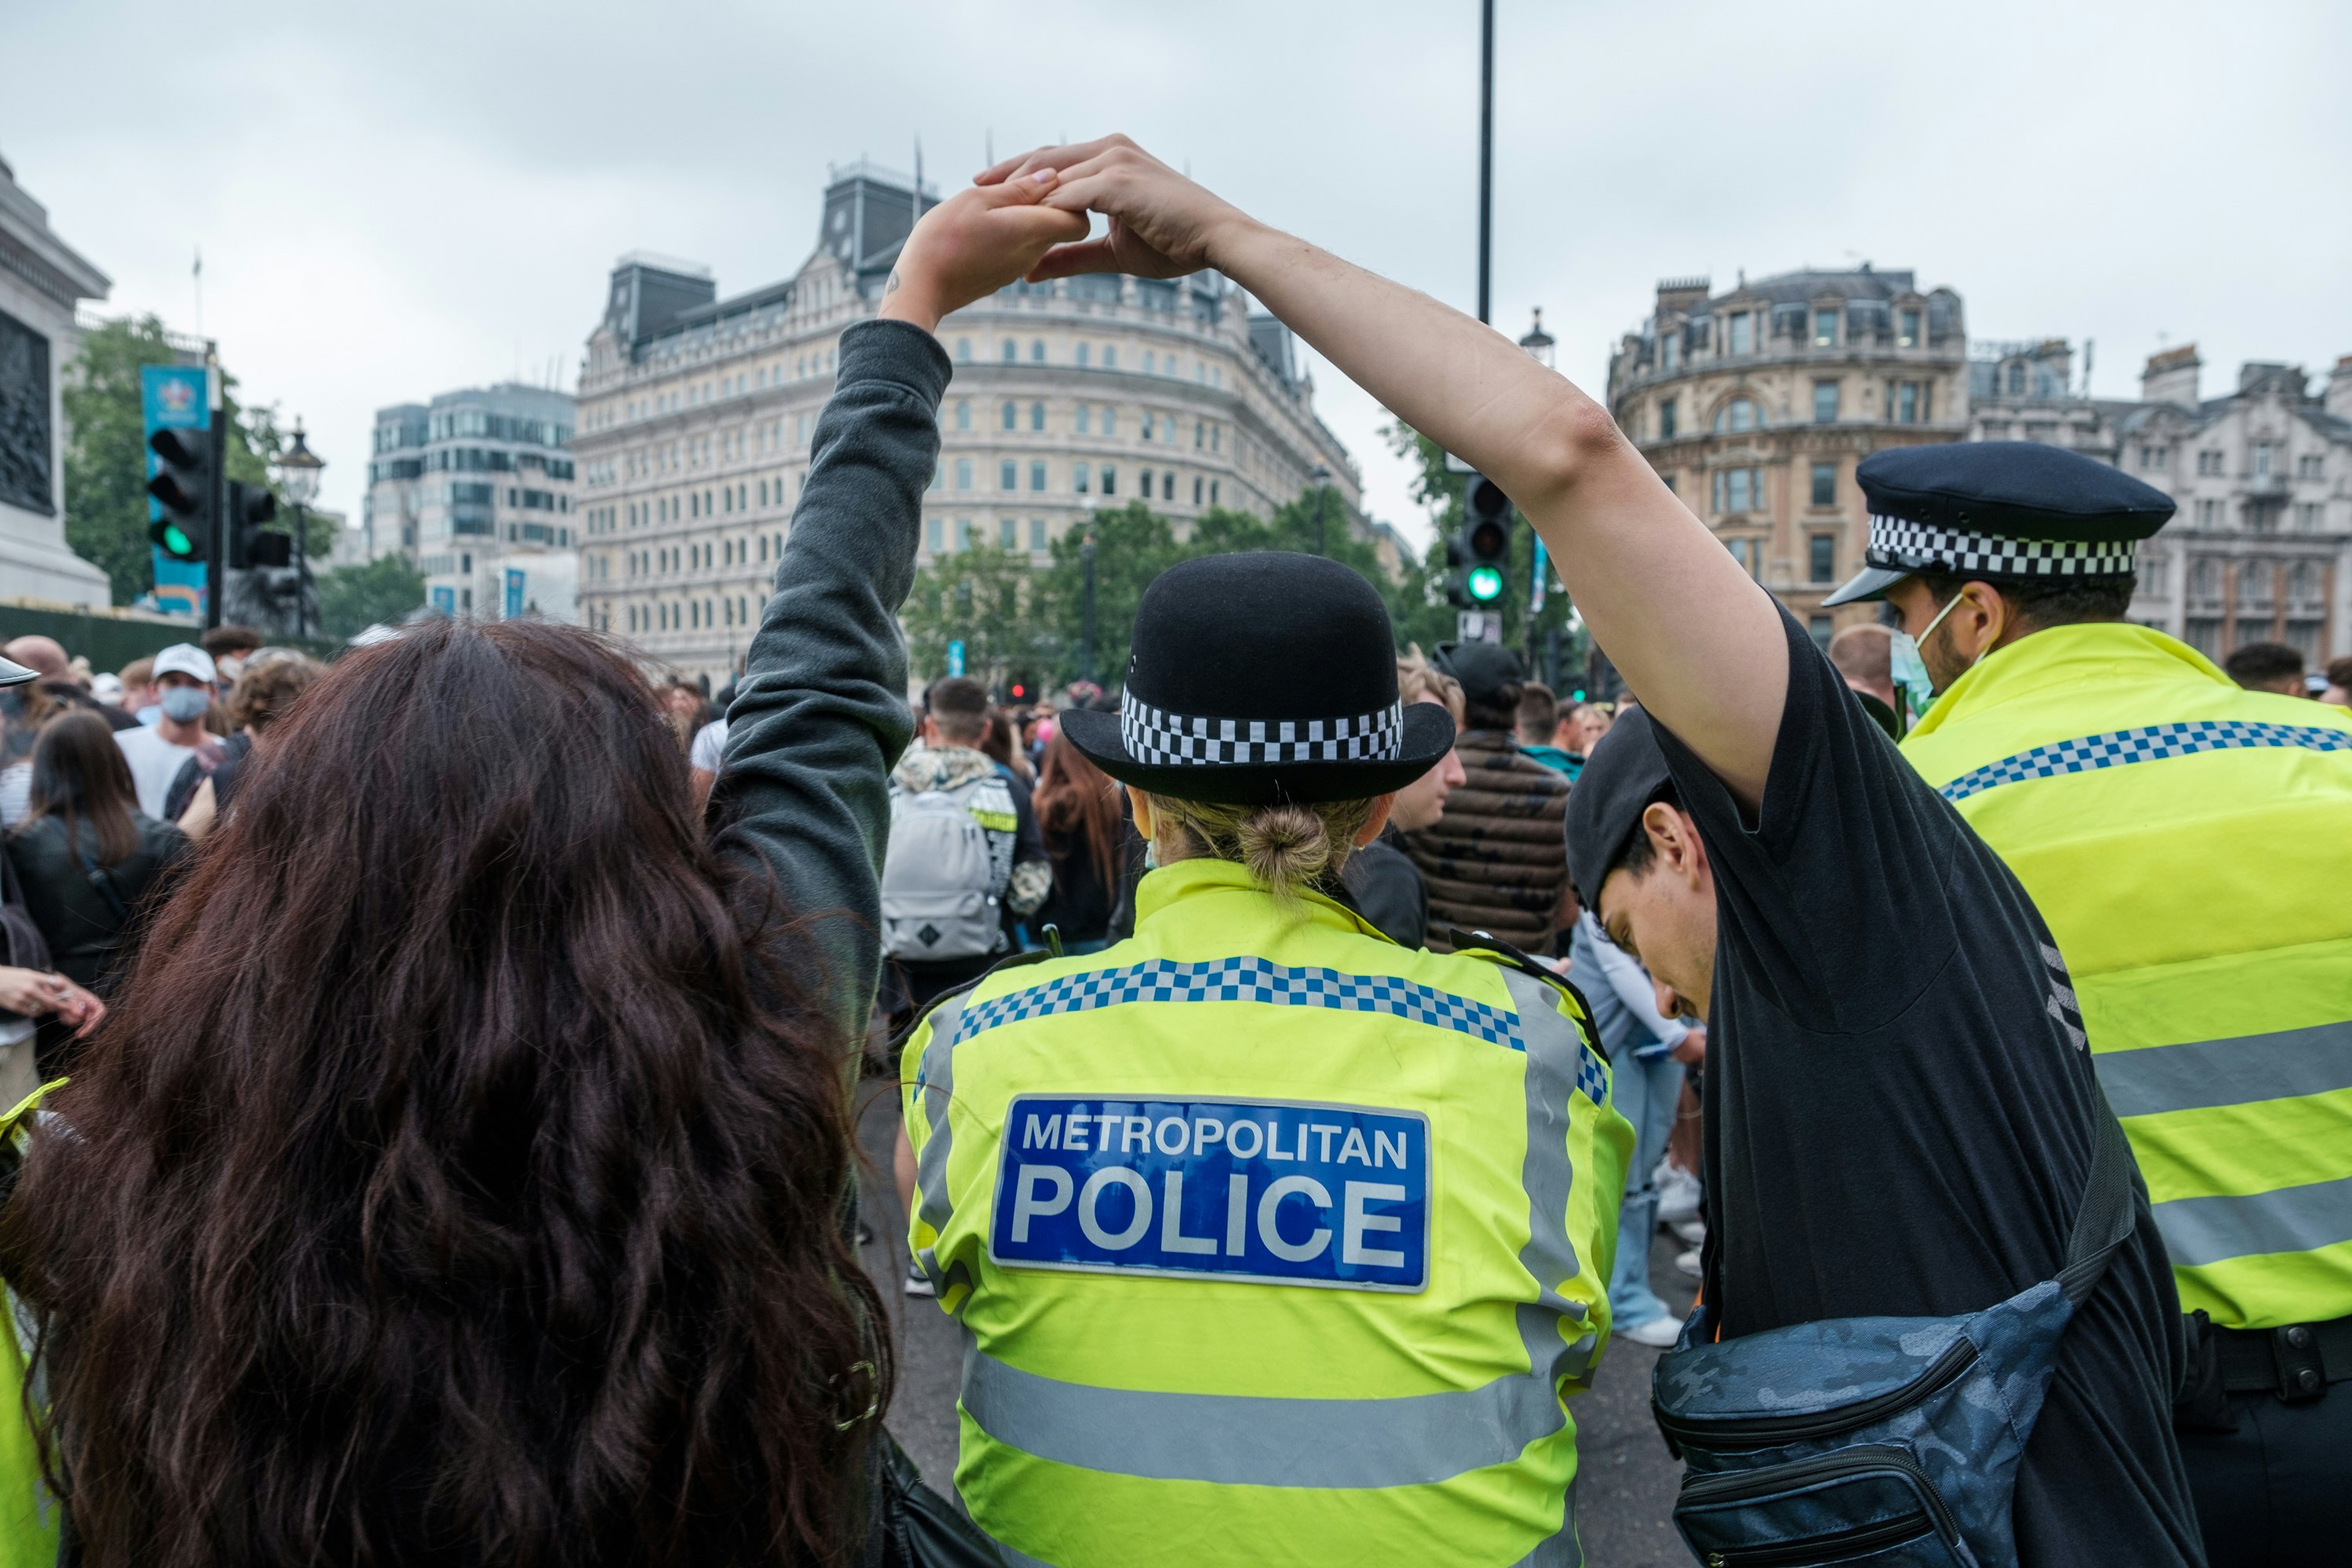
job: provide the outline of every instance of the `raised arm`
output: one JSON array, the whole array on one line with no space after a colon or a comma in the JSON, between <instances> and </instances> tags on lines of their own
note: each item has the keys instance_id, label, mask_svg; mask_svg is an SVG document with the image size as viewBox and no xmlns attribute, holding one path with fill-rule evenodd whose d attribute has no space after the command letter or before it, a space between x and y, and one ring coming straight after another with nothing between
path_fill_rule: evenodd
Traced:
<instances>
[{"instance_id":1,"label":"raised arm","mask_svg":"<svg viewBox=\"0 0 2352 1568\"><path fill-rule=\"evenodd\" d=\"M836 388L821 416L792 532L729 717L729 736L710 808L726 851L765 858L794 915L828 916L816 929L832 962L833 1004L854 1034L862 1030L878 975L878 878L888 818L887 775L909 740L906 656L895 616L911 585L922 496L938 458L937 410L951 365L931 332L941 316L1017 279L1052 243L1085 234L1085 219L1036 204L1053 185L1051 174L993 190L967 192L924 216L887 285L878 321L854 326L843 336Z\"/></svg>"},{"instance_id":2,"label":"raised arm","mask_svg":"<svg viewBox=\"0 0 2352 1568\"><path fill-rule=\"evenodd\" d=\"M1643 703L1682 738L1749 807L1761 800L1789 678L1783 629L1773 603L1664 484L1598 404L1490 329L1440 303L1255 221L1118 137L1027 154L982 174L983 185L1051 166L1060 174L1049 205L1103 212L1111 221L1105 237L1048 252L1034 277L1112 269L1163 277L1213 266L1234 279L1399 417L1500 483L1542 536L1582 616Z\"/></svg>"}]
</instances>

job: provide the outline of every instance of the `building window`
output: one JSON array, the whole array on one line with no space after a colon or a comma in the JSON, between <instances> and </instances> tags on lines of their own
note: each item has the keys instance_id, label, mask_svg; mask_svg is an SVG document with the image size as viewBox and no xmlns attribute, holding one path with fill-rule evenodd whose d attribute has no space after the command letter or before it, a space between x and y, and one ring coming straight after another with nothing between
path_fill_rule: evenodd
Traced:
<instances>
[{"instance_id":1,"label":"building window","mask_svg":"<svg viewBox=\"0 0 2352 1568\"><path fill-rule=\"evenodd\" d=\"M968 458L959 458L955 463L955 489L959 490L971 490L973 487L973 461Z\"/></svg>"},{"instance_id":2,"label":"building window","mask_svg":"<svg viewBox=\"0 0 2352 1568\"><path fill-rule=\"evenodd\" d=\"M1677 400L1672 397L1662 399L1658 408L1659 421L1659 438L1664 439L1673 439L1677 432Z\"/></svg>"},{"instance_id":3,"label":"building window","mask_svg":"<svg viewBox=\"0 0 2352 1568\"><path fill-rule=\"evenodd\" d=\"M2201 476L2218 476L2224 473L2223 454L2217 450L2200 451L2197 457L2197 473Z\"/></svg>"},{"instance_id":4,"label":"building window","mask_svg":"<svg viewBox=\"0 0 2352 1568\"><path fill-rule=\"evenodd\" d=\"M1811 505L1822 508L1833 506L1835 501L1836 464L1829 462L1815 462L1811 467Z\"/></svg>"},{"instance_id":5,"label":"building window","mask_svg":"<svg viewBox=\"0 0 2352 1568\"><path fill-rule=\"evenodd\" d=\"M2218 528L2223 525L2222 504L2219 500L2202 499L2196 502L2196 521L2200 528Z\"/></svg>"},{"instance_id":6,"label":"building window","mask_svg":"<svg viewBox=\"0 0 2352 1568\"><path fill-rule=\"evenodd\" d=\"M1034 432L1044 432L1046 427L1046 412L1045 403L1037 402L1032 404L1030 429Z\"/></svg>"},{"instance_id":7,"label":"building window","mask_svg":"<svg viewBox=\"0 0 2352 1568\"><path fill-rule=\"evenodd\" d=\"M1219 503L1219 498L1220 481L1213 479L1209 482L1209 501L1211 506L1215 508Z\"/></svg>"},{"instance_id":8,"label":"building window","mask_svg":"<svg viewBox=\"0 0 2352 1568\"><path fill-rule=\"evenodd\" d=\"M1082 342L1076 345L1074 353L1074 361L1076 366L1083 368L1090 366L1091 358L1091 344Z\"/></svg>"},{"instance_id":9,"label":"building window","mask_svg":"<svg viewBox=\"0 0 2352 1568\"><path fill-rule=\"evenodd\" d=\"M1030 523L1029 546L1032 552L1043 552L1048 549L1048 524L1045 519L1033 519Z\"/></svg>"},{"instance_id":10,"label":"building window","mask_svg":"<svg viewBox=\"0 0 2352 1568\"><path fill-rule=\"evenodd\" d=\"M1007 518L999 521L999 547L1008 550L1016 549L1018 542L1018 520Z\"/></svg>"},{"instance_id":11,"label":"building window","mask_svg":"<svg viewBox=\"0 0 2352 1568\"><path fill-rule=\"evenodd\" d=\"M1835 579L1835 537L1829 533L1816 533L1809 537L1809 579L1813 584L1829 584Z\"/></svg>"},{"instance_id":12,"label":"building window","mask_svg":"<svg viewBox=\"0 0 2352 1568\"><path fill-rule=\"evenodd\" d=\"M1662 335L1660 346L1660 362L1664 371L1670 373L1678 369L1681 345L1681 331L1676 328L1666 330Z\"/></svg>"},{"instance_id":13,"label":"building window","mask_svg":"<svg viewBox=\"0 0 2352 1568\"><path fill-rule=\"evenodd\" d=\"M1815 382L1813 388L1813 418L1816 423L1831 423L1838 419L1840 409L1840 384L1834 381Z\"/></svg>"},{"instance_id":14,"label":"building window","mask_svg":"<svg viewBox=\"0 0 2352 1568\"><path fill-rule=\"evenodd\" d=\"M1115 496L1117 492L1117 470L1112 465L1104 465L1100 470L1100 493L1106 497Z\"/></svg>"},{"instance_id":15,"label":"building window","mask_svg":"<svg viewBox=\"0 0 2352 1568\"><path fill-rule=\"evenodd\" d=\"M1030 479L1030 489L1034 492L1042 492L1047 489L1047 464L1041 460L1033 460L1030 465L1029 474Z\"/></svg>"},{"instance_id":16,"label":"building window","mask_svg":"<svg viewBox=\"0 0 2352 1568\"><path fill-rule=\"evenodd\" d=\"M959 400L955 408L955 428L960 431L969 431L971 427L971 405L968 400Z\"/></svg>"},{"instance_id":17,"label":"building window","mask_svg":"<svg viewBox=\"0 0 2352 1568\"><path fill-rule=\"evenodd\" d=\"M956 359L961 363L971 363L973 358L971 339L964 337L957 340Z\"/></svg>"},{"instance_id":18,"label":"building window","mask_svg":"<svg viewBox=\"0 0 2352 1568\"><path fill-rule=\"evenodd\" d=\"M1141 373L1148 375L1156 374L1157 357L1153 352L1147 351L1142 354Z\"/></svg>"},{"instance_id":19,"label":"building window","mask_svg":"<svg viewBox=\"0 0 2352 1568\"><path fill-rule=\"evenodd\" d=\"M2323 517L2323 504L2307 502L2298 504L2296 510L2296 528L2298 531L2307 533L2320 531Z\"/></svg>"},{"instance_id":20,"label":"building window","mask_svg":"<svg viewBox=\"0 0 2352 1568\"><path fill-rule=\"evenodd\" d=\"M1713 493L1714 510L1717 512L1743 512L1759 509L1761 500L1760 468L1742 467L1716 470L1713 476Z\"/></svg>"},{"instance_id":21,"label":"building window","mask_svg":"<svg viewBox=\"0 0 2352 1568\"><path fill-rule=\"evenodd\" d=\"M1195 426L1195 449L1201 449L1205 447L1206 440L1206 427L1204 422L1196 420Z\"/></svg>"},{"instance_id":22,"label":"building window","mask_svg":"<svg viewBox=\"0 0 2352 1568\"><path fill-rule=\"evenodd\" d=\"M1102 352L1102 367L1107 370L1116 370L1118 363L1118 352L1116 346L1105 345Z\"/></svg>"},{"instance_id":23,"label":"building window","mask_svg":"<svg viewBox=\"0 0 2352 1568\"><path fill-rule=\"evenodd\" d=\"M1915 348L1920 345L1920 312L1914 309L1901 311L1899 317L1898 346L1904 348Z\"/></svg>"},{"instance_id":24,"label":"building window","mask_svg":"<svg viewBox=\"0 0 2352 1568\"><path fill-rule=\"evenodd\" d=\"M1176 476L1171 471L1163 474L1161 495L1163 500L1173 500Z\"/></svg>"},{"instance_id":25,"label":"building window","mask_svg":"<svg viewBox=\"0 0 2352 1568\"><path fill-rule=\"evenodd\" d=\"M1015 342L1008 338L1002 341L1001 356L1004 363L1016 363L1018 358L1018 349Z\"/></svg>"},{"instance_id":26,"label":"building window","mask_svg":"<svg viewBox=\"0 0 2352 1568\"><path fill-rule=\"evenodd\" d=\"M1001 406L1001 428L1005 431L1013 431L1018 428L1019 411L1017 404L1008 399Z\"/></svg>"},{"instance_id":27,"label":"building window","mask_svg":"<svg viewBox=\"0 0 2352 1568\"><path fill-rule=\"evenodd\" d=\"M971 519L958 519L957 523L957 549L967 550L977 548L979 542L979 531L977 524Z\"/></svg>"},{"instance_id":28,"label":"building window","mask_svg":"<svg viewBox=\"0 0 2352 1568\"><path fill-rule=\"evenodd\" d=\"M1906 424L1917 423L1920 417L1919 402L1919 383L1906 381L1896 384L1896 422Z\"/></svg>"},{"instance_id":29,"label":"building window","mask_svg":"<svg viewBox=\"0 0 2352 1568\"><path fill-rule=\"evenodd\" d=\"M1834 307L1816 308L1813 313L1813 345L1820 347L1835 346L1837 341L1839 310Z\"/></svg>"},{"instance_id":30,"label":"building window","mask_svg":"<svg viewBox=\"0 0 2352 1568\"><path fill-rule=\"evenodd\" d=\"M2296 464L2296 478L2305 479L2318 479L2324 478L2324 456L2319 454L2308 454L2298 457Z\"/></svg>"},{"instance_id":31,"label":"building window","mask_svg":"<svg viewBox=\"0 0 2352 1568\"><path fill-rule=\"evenodd\" d=\"M2266 441L2254 443L2252 448L2252 476L2257 477L2267 477L2273 472L2273 444Z\"/></svg>"},{"instance_id":32,"label":"building window","mask_svg":"<svg viewBox=\"0 0 2352 1568\"><path fill-rule=\"evenodd\" d=\"M1154 479L1153 470L1144 469L1140 471L1139 494L1144 499L1149 500L1152 497Z\"/></svg>"},{"instance_id":33,"label":"building window","mask_svg":"<svg viewBox=\"0 0 2352 1568\"><path fill-rule=\"evenodd\" d=\"M1196 476L1192 481L1192 505L1198 507L1202 504L1205 481L1202 477Z\"/></svg>"},{"instance_id":34,"label":"building window","mask_svg":"<svg viewBox=\"0 0 2352 1568\"><path fill-rule=\"evenodd\" d=\"M1090 466L1086 463L1078 463L1074 466L1073 474L1074 490L1079 494L1088 493L1090 487Z\"/></svg>"},{"instance_id":35,"label":"building window","mask_svg":"<svg viewBox=\"0 0 2352 1568\"><path fill-rule=\"evenodd\" d=\"M1083 435L1091 434L1091 405L1081 404L1076 407L1075 421L1076 433Z\"/></svg>"},{"instance_id":36,"label":"building window","mask_svg":"<svg viewBox=\"0 0 2352 1568\"><path fill-rule=\"evenodd\" d=\"M1034 340L1032 344L1031 356L1033 363L1043 363L1047 360L1046 343L1042 340Z\"/></svg>"},{"instance_id":37,"label":"building window","mask_svg":"<svg viewBox=\"0 0 2352 1568\"><path fill-rule=\"evenodd\" d=\"M1808 626L1809 635L1818 647L1826 651L1834 631L1832 618L1825 614L1809 616Z\"/></svg>"},{"instance_id":38,"label":"building window","mask_svg":"<svg viewBox=\"0 0 2352 1568\"><path fill-rule=\"evenodd\" d=\"M1715 423L1717 432L1743 432L1759 428L1761 423L1759 406L1753 399L1739 397L1731 400L1717 411Z\"/></svg>"},{"instance_id":39,"label":"building window","mask_svg":"<svg viewBox=\"0 0 2352 1568\"><path fill-rule=\"evenodd\" d=\"M1117 433L1117 412L1115 406L1106 405L1101 409L1101 434L1107 437L1116 437Z\"/></svg>"},{"instance_id":40,"label":"building window","mask_svg":"<svg viewBox=\"0 0 2352 1568\"><path fill-rule=\"evenodd\" d=\"M1736 312L1728 317L1727 353L1737 355L1753 353L1754 326L1751 315L1747 312Z\"/></svg>"},{"instance_id":41,"label":"building window","mask_svg":"<svg viewBox=\"0 0 2352 1568\"><path fill-rule=\"evenodd\" d=\"M1000 464L1000 489L1009 491L1018 489L1018 463L1013 459L1003 459Z\"/></svg>"}]
</instances>

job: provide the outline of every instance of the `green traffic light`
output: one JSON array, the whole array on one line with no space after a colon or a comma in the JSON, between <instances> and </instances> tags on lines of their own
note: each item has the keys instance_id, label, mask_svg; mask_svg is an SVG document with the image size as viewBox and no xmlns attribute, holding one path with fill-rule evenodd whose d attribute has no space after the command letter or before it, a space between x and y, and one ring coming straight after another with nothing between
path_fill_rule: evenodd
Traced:
<instances>
[{"instance_id":1,"label":"green traffic light","mask_svg":"<svg viewBox=\"0 0 2352 1568\"><path fill-rule=\"evenodd\" d=\"M189 536L179 526L167 524L163 531L164 549L168 554L184 559L194 554L194 544Z\"/></svg>"},{"instance_id":2,"label":"green traffic light","mask_svg":"<svg viewBox=\"0 0 2352 1568\"><path fill-rule=\"evenodd\" d=\"M1491 602L1502 596L1505 585L1501 572L1496 566L1482 564L1472 568L1465 577L1466 591L1472 599L1481 603Z\"/></svg>"}]
</instances>

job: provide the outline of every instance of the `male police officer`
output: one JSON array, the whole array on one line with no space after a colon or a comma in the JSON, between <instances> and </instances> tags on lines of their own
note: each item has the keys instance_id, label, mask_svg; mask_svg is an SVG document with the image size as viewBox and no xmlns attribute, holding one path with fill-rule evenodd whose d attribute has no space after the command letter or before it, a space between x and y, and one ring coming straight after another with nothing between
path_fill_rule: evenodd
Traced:
<instances>
[{"instance_id":1,"label":"male police officer","mask_svg":"<svg viewBox=\"0 0 2352 1568\"><path fill-rule=\"evenodd\" d=\"M1608 1105L1609 1078L1579 1000L1535 963L1490 950L1443 954L1402 949L1330 895L1349 850L1378 835L1396 791L1446 757L1454 734L1443 707L1401 703L1388 619L1378 592L1348 568L1318 557L1259 552L1188 562L1160 576L1140 604L1123 713L1067 712L1064 735L1129 790L1160 865L1139 883L1136 935L1098 954L1001 968L931 1012L904 1050L905 1114L919 1163L911 1250L967 1332L957 1485L974 1519L1018 1562L1084 1564L1577 1563L1575 1431L1562 1397L1587 1379L1608 1331L1607 1285L1632 1131Z\"/></svg>"},{"instance_id":2,"label":"male police officer","mask_svg":"<svg viewBox=\"0 0 2352 1568\"><path fill-rule=\"evenodd\" d=\"M1901 616L1896 672L1941 693L1904 742L1906 754L2013 868L2037 903L2066 960L2102 1084L2134 1145L2174 1268L2182 1309L2211 1320L2177 1418L2208 1550L2213 1564L2310 1563L2339 1552L2352 1536L2352 1389L2331 1387L2352 1372L2352 715L2294 698L2244 691L2191 647L2123 618L2134 590L2135 548L2173 512L2168 497L2093 459L2038 444L1974 444L1906 448L1871 457L1857 472L1872 514L1868 567L1826 603L1884 597Z\"/></svg>"}]
</instances>

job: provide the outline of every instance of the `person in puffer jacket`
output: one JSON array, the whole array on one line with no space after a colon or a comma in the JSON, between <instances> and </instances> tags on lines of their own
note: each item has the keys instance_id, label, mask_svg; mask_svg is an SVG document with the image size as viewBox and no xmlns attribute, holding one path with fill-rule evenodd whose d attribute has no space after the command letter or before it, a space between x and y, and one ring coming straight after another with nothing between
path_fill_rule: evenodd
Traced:
<instances>
[{"instance_id":1,"label":"person in puffer jacket","mask_svg":"<svg viewBox=\"0 0 2352 1568\"><path fill-rule=\"evenodd\" d=\"M1409 837L1408 849L1427 881L1429 900L1428 947L1451 952L1444 934L1451 928L1484 932L1532 953L1549 953L1557 932L1572 923L1577 912L1570 896L1562 827L1570 786L1565 775L1523 753L1513 732L1525 678L1517 655L1496 644L1475 641L1439 646L1431 664L1461 683L1466 721L1455 746L1466 780L1451 793L1443 820Z\"/></svg>"}]
</instances>

